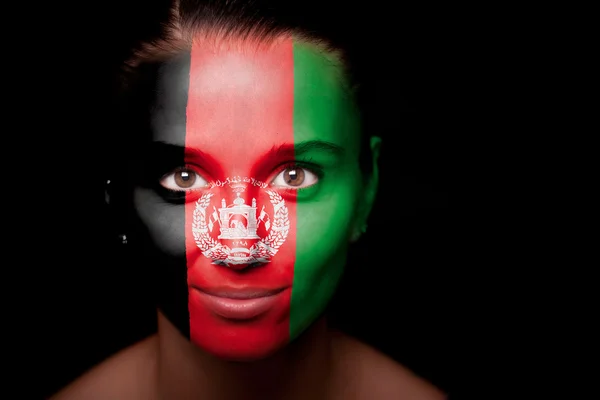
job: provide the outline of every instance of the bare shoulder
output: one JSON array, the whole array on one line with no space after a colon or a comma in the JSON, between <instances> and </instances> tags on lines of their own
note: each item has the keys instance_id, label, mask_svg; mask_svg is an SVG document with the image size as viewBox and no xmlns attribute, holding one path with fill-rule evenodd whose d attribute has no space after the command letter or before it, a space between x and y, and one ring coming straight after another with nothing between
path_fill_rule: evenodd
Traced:
<instances>
[{"instance_id":1,"label":"bare shoulder","mask_svg":"<svg viewBox=\"0 0 600 400\"><path fill-rule=\"evenodd\" d=\"M53 396L49 400L76 400L83 399L87 400L102 399L140 399L149 400L156 397L157 345L156 334L117 353L95 367Z\"/></svg>"},{"instance_id":2,"label":"bare shoulder","mask_svg":"<svg viewBox=\"0 0 600 400\"><path fill-rule=\"evenodd\" d=\"M340 333L334 335L334 347L337 361L339 362L340 380L343 386L341 398L350 399L365 399L400 400L404 399L417 400L444 400L448 397L435 386L384 354L370 346L351 337Z\"/></svg>"}]
</instances>

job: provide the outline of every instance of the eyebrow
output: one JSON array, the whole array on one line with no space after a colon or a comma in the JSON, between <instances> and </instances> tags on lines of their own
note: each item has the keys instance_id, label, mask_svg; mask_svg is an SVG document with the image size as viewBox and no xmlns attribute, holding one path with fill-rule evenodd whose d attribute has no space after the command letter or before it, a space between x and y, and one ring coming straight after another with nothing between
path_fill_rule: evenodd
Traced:
<instances>
[{"instance_id":1,"label":"eyebrow","mask_svg":"<svg viewBox=\"0 0 600 400\"><path fill-rule=\"evenodd\" d=\"M187 147L162 141L154 141L149 144L150 148L150 152L146 153L147 161L153 169L157 169L163 172L188 162L192 162L200 165L210 173L220 178L224 176L224 171L218 159L202 150L198 148ZM319 152L338 158L342 157L345 151L341 146L330 142L319 140L310 140L296 143L286 143L274 146L257 159L255 166L252 168L251 175L255 176L260 175L272 166L273 163L280 163L294 159L310 153Z\"/></svg>"},{"instance_id":2,"label":"eyebrow","mask_svg":"<svg viewBox=\"0 0 600 400\"><path fill-rule=\"evenodd\" d=\"M178 158L181 163L181 159L190 157L192 158L205 160L213 162L216 160L205 152L196 148L187 147L162 141L154 141L150 143L149 148L152 154L157 156L161 156L169 158Z\"/></svg>"},{"instance_id":3,"label":"eyebrow","mask_svg":"<svg viewBox=\"0 0 600 400\"><path fill-rule=\"evenodd\" d=\"M145 153L148 160L147 162L157 164L156 167L166 169L174 167L193 160L198 163L206 166L210 166L217 173L222 172L216 159L207 153L199 149L187 147L162 141L153 141L148 144L148 151Z\"/></svg>"},{"instance_id":4,"label":"eyebrow","mask_svg":"<svg viewBox=\"0 0 600 400\"><path fill-rule=\"evenodd\" d=\"M288 155L301 156L307 153L316 152L314 151L327 153L338 157L344 153L344 149L338 145L330 142L319 140L311 140L309 141L305 141L293 144L284 144L279 146L273 147L269 153L273 155Z\"/></svg>"}]
</instances>

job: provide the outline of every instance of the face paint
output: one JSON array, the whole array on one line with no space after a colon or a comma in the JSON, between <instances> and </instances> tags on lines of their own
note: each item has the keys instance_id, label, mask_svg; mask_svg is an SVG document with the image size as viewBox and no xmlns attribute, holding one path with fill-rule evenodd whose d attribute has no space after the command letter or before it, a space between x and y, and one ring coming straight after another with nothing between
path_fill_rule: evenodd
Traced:
<instances>
[{"instance_id":1,"label":"face paint","mask_svg":"<svg viewBox=\"0 0 600 400\"><path fill-rule=\"evenodd\" d=\"M164 275L160 306L167 317L194 343L217 356L232 359L257 359L270 355L295 338L322 314L340 279L346 259L347 246L362 193L362 176L358 166L358 122L350 99L343 86L338 68L312 47L288 39L269 46L242 43L236 47L217 49L203 42L196 42L189 54L159 67L151 125L154 144L162 158L180 158L168 169L163 165L158 185L139 186L135 193L135 206L155 245L166 258L158 271Z\"/></svg>"}]
</instances>

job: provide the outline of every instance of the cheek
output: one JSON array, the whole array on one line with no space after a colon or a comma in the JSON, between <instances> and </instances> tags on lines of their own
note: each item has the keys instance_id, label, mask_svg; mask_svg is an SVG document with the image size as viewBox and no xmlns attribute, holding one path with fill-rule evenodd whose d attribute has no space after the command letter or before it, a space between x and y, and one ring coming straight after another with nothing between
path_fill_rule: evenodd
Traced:
<instances>
[{"instance_id":1,"label":"cheek","mask_svg":"<svg viewBox=\"0 0 600 400\"><path fill-rule=\"evenodd\" d=\"M329 214L325 213L316 218L310 218L310 220L299 222L297 230L297 251L301 253L311 253L313 258L324 262L331 258L332 254L339 253L341 247L345 248L348 240L351 219L344 215L338 215L334 212ZM311 211L316 213L318 208Z\"/></svg>"},{"instance_id":2,"label":"cheek","mask_svg":"<svg viewBox=\"0 0 600 400\"><path fill-rule=\"evenodd\" d=\"M333 194L319 198L319 202L298 203L297 248L297 256L294 271L294 279L291 303L290 334L293 339L307 328L322 312L330 301L344 270L349 237L356 209L356 193L349 190L342 190Z\"/></svg>"},{"instance_id":3,"label":"cheek","mask_svg":"<svg viewBox=\"0 0 600 400\"><path fill-rule=\"evenodd\" d=\"M316 270L326 268L344 261L350 235L356 211L356 194L351 192L343 192L328 197L318 202L298 204L297 247L300 262L298 268Z\"/></svg>"},{"instance_id":4,"label":"cheek","mask_svg":"<svg viewBox=\"0 0 600 400\"><path fill-rule=\"evenodd\" d=\"M148 189L137 188L134 193L134 205L139 218L148 232L153 242L157 248L166 254L173 256L185 256L185 235L184 226L185 214L184 205L176 205L164 202L160 196Z\"/></svg>"}]
</instances>

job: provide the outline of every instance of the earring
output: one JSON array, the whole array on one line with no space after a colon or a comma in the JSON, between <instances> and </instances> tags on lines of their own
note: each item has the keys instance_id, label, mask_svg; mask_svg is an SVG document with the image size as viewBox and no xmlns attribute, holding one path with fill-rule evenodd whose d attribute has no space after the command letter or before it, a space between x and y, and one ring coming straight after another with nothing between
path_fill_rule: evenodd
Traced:
<instances>
[{"instance_id":1,"label":"earring","mask_svg":"<svg viewBox=\"0 0 600 400\"><path fill-rule=\"evenodd\" d=\"M110 185L111 181L112 180L108 179L105 184L105 189L104 193L105 197L104 197L106 205L110 205Z\"/></svg>"},{"instance_id":2,"label":"earring","mask_svg":"<svg viewBox=\"0 0 600 400\"><path fill-rule=\"evenodd\" d=\"M366 233L367 229L367 224L365 223L359 228L361 229L355 229L350 239L351 242L357 242L360 238L362 234Z\"/></svg>"},{"instance_id":3,"label":"earring","mask_svg":"<svg viewBox=\"0 0 600 400\"><path fill-rule=\"evenodd\" d=\"M121 244L123 245L127 244L127 235L125 234L118 234L117 237L120 241Z\"/></svg>"},{"instance_id":4,"label":"earring","mask_svg":"<svg viewBox=\"0 0 600 400\"><path fill-rule=\"evenodd\" d=\"M109 206L111 205L111 191L110 184L111 186L111 181L112 180L108 179L105 184L104 199L106 204ZM126 234L124 233L118 233L116 236L117 241L121 244L124 245L128 243L128 238Z\"/></svg>"}]
</instances>

